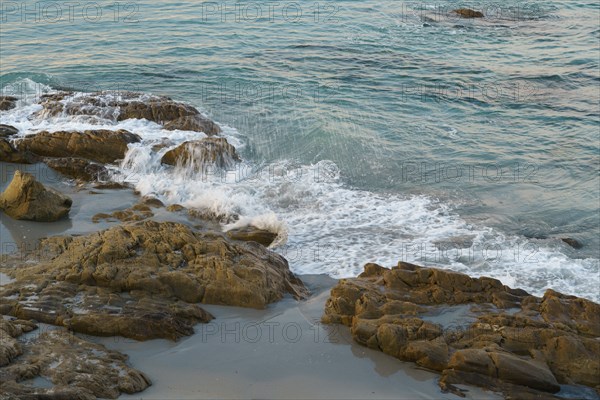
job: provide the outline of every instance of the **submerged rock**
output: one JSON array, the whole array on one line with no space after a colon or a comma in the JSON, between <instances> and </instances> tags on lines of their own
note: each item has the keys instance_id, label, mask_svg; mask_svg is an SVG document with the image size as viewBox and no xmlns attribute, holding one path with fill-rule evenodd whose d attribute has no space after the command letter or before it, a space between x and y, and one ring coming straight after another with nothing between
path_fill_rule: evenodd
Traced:
<instances>
[{"instance_id":1,"label":"submerged rock","mask_svg":"<svg viewBox=\"0 0 600 400\"><path fill-rule=\"evenodd\" d=\"M44 161L49 167L70 178L86 182L101 181L108 179L108 170L102 165L82 158L68 157L63 158L46 158Z\"/></svg>"},{"instance_id":2,"label":"submerged rock","mask_svg":"<svg viewBox=\"0 0 600 400\"><path fill-rule=\"evenodd\" d=\"M128 144L140 142L140 137L125 130L114 131L102 129L100 130L87 130L82 132L66 131L49 132L45 131L25 137L16 143L17 149L21 151L28 151L40 156L58 158L73 157L82 158L102 163L111 163L123 158L127 152Z\"/></svg>"},{"instance_id":3,"label":"submerged rock","mask_svg":"<svg viewBox=\"0 0 600 400\"><path fill-rule=\"evenodd\" d=\"M18 100L18 98L11 96L0 96L0 111L4 111L9 110L16 107L16 103Z\"/></svg>"},{"instance_id":4,"label":"submerged rock","mask_svg":"<svg viewBox=\"0 0 600 400\"><path fill-rule=\"evenodd\" d=\"M484 18L484 14L481 12L466 8L459 8L461 9L457 9L453 10L453 12L463 18Z\"/></svg>"},{"instance_id":5,"label":"submerged rock","mask_svg":"<svg viewBox=\"0 0 600 400\"><path fill-rule=\"evenodd\" d=\"M253 226L246 226L248 227L238 228L232 229L226 232L227 236L232 239L242 241L250 241L258 243L266 247L273 243L276 238L277 238L278 234L264 229L260 229Z\"/></svg>"},{"instance_id":6,"label":"submerged rock","mask_svg":"<svg viewBox=\"0 0 600 400\"><path fill-rule=\"evenodd\" d=\"M17 338L24 333L37 328L35 324L24 320L10 320L0 319L0 390L0 398L13 399L73 399L92 400L98 398L116 399L121 393L131 394L142 391L152 383L143 373L128 366L126 362L127 356L80 338L65 330L53 330L40 333L25 341L18 342ZM28 383L40 378L49 382L51 387L37 387ZM7 351L12 353L16 347L17 351L15 356L4 359L2 355Z\"/></svg>"},{"instance_id":7,"label":"submerged rock","mask_svg":"<svg viewBox=\"0 0 600 400\"><path fill-rule=\"evenodd\" d=\"M583 244L577 240L572 238L561 238L562 241L572 247L576 249L579 249L583 247Z\"/></svg>"},{"instance_id":8,"label":"submerged rock","mask_svg":"<svg viewBox=\"0 0 600 400\"><path fill-rule=\"evenodd\" d=\"M29 220L41 222L50 222L55 221L65 216L69 213L72 203L70 198L51 188L46 188L40 183L30 174L16 171L12 180L6 189L0 196L0 207L6 214L15 219L22 220Z\"/></svg>"},{"instance_id":9,"label":"submerged rock","mask_svg":"<svg viewBox=\"0 0 600 400\"><path fill-rule=\"evenodd\" d=\"M322 320L326 323L339 323L349 326L356 342L393 356L442 373L440 386L461 396L461 392L454 384L467 383L502 392L510 398L540 397L555 398L551 394L560 391L560 384L578 384L600 389L600 305L585 299L564 295L549 289L541 299L518 289L512 289L491 278L474 278L452 271L421 267L401 262L395 268L388 269L375 264L367 264L363 273L358 278L342 279L331 291ZM442 317L448 313L454 316L448 321Z\"/></svg>"},{"instance_id":10,"label":"submerged rock","mask_svg":"<svg viewBox=\"0 0 600 400\"><path fill-rule=\"evenodd\" d=\"M285 259L257 244L250 243L238 244L217 233L194 231L186 225L170 222L145 221L116 227L89 235L73 237L54 237L42 240L36 254L16 260L0 270L15 277L15 281L0 287L0 312L22 318L32 319L69 328L74 331L96 335L119 335L142 340L161 337L173 339L192 334L194 324L208 321L213 317L194 303L203 303L262 308L288 294L298 298L306 297L307 291L302 282L292 274Z\"/></svg>"},{"instance_id":11,"label":"submerged rock","mask_svg":"<svg viewBox=\"0 0 600 400\"><path fill-rule=\"evenodd\" d=\"M208 165L214 165L220 168L226 168L231 167L241 160L236 151L235 147L228 143L225 138L219 138L211 137L195 141L188 141L165 153L161 160L162 164L173 165L179 165L191 168L197 171L201 171Z\"/></svg>"}]
</instances>

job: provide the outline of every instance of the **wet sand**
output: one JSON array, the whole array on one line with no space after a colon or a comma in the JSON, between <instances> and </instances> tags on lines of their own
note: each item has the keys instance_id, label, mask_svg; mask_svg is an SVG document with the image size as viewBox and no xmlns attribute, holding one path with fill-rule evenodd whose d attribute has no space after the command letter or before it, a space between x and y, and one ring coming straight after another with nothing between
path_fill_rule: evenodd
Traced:
<instances>
[{"instance_id":1,"label":"wet sand","mask_svg":"<svg viewBox=\"0 0 600 400\"><path fill-rule=\"evenodd\" d=\"M201 305L216 317L210 324L196 324L194 335L176 342L157 340L141 342L119 337L102 338L78 335L129 355L131 365L149 375L154 385L138 395L122 395L120 399L248 399L252 398L285 399L460 399L454 395L441 393L437 383L439 375L354 343L347 327L321 325L320 320L329 291L337 281L324 275L306 275L301 277L312 293L309 300L298 302L288 297L264 310L224 306ZM16 251L18 245L34 246L39 238L61 234L83 234L106 228L119 222L92 223L91 218L97 213L106 213L127 208L139 201L133 190L103 190L84 188L65 182L63 178L42 164L30 166L0 163L0 190L5 188L17 168L34 174L39 181L72 197L73 205L68 219L52 223L15 221L0 212L0 253ZM465 386L467 398L497 399L502 397L476 388ZM180 221L195 225L183 216L155 208L155 219ZM0 276L1 283L7 283L8 277Z\"/></svg>"}]
</instances>

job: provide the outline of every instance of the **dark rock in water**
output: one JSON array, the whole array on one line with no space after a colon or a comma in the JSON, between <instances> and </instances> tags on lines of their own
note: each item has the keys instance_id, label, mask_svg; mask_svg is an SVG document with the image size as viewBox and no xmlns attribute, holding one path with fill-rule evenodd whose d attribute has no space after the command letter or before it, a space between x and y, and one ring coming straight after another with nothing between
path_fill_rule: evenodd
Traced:
<instances>
[{"instance_id":1,"label":"dark rock in water","mask_svg":"<svg viewBox=\"0 0 600 400\"><path fill-rule=\"evenodd\" d=\"M37 328L34 323L24 320L5 320L0 315L0 376L2 380L0 387L0 398L7 399L70 399L93 400L97 398L106 398L115 399L122 393L132 394L143 390L152 384L143 373L128 366L126 356L116 351L110 350L101 345L89 342L64 330L54 330L36 334L32 338L19 342L18 337ZM51 387L37 387L26 384L33 379L42 377L51 382Z\"/></svg>"},{"instance_id":2,"label":"dark rock in water","mask_svg":"<svg viewBox=\"0 0 600 400\"><path fill-rule=\"evenodd\" d=\"M482 12L473 10L471 9L464 8L460 8L460 9L453 10L453 12L463 18L484 18L484 14Z\"/></svg>"},{"instance_id":3,"label":"dark rock in water","mask_svg":"<svg viewBox=\"0 0 600 400\"><path fill-rule=\"evenodd\" d=\"M166 207L166 210L170 212L178 212L182 211L186 209L185 207L178 204L173 204Z\"/></svg>"},{"instance_id":4,"label":"dark rock in water","mask_svg":"<svg viewBox=\"0 0 600 400\"><path fill-rule=\"evenodd\" d=\"M0 287L0 312L22 318L32 319L69 328L76 332L106 336L118 335L141 340L160 338L176 339L194 333L193 324L210 321L212 316L194 303L205 303L262 308L289 293L296 298L304 298L308 293L302 282L291 272L285 259L257 244L233 242L218 232L197 232L182 223L144 221L115 227L85 236L48 238L41 241L36 254L21 256L8 262L0 270L14 277L14 281Z\"/></svg>"},{"instance_id":5,"label":"dark rock in water","mask_svg":"<svg viewBox=\"0 0 600 400\"><path fill-rule=\"evenodd\" d=\"M108 179L108 171L103 165L92 162L82 158L67 157L65 158L46 158L44 161L49 167L70 178L87 182L91 182L99 180L104 180Z\"/></svg>"},{"instance_id":6,"label":"dark rock in water","mask_svg":"<svg viewBox=\"0 0 600 400\"><path fill-rule=\"evenodd\" d=\"M570 246L576 249L579 249L583 247L583 244L577 240L572 238L561 238L561 240Z\"/></svg>"},{"instance_id":7,"label":"dark rock in water","mask_svg":"<svg viewBox=\"0 0 600 400\"><path fill-rule=\"evenodd\" d=\"M56 157L60 158L71 157L83 158L102 163L111 163L124 157L128 148L128 144L140 142L140 137L125 130L112 131L103 129L101 130L87 130L82 132L64 131L50 132L44 131L37 134L28 136L20 140L16 144L16 148L21 151L29 151L37 155L47 157Z\"/></svg>"},{"instance_id":8,"label":"dark rock in water","mask_svg":"<svg viewBox=\"0 0 600 400\"><path fill-rule=\"evenodd\" d=\"M123 210L116 211L109 214L103 213L98 213L92 217L92 221L97 224L101 219L109 220L117 220L122 222L126 222L141 221L152 217L154 214L149 206L145 204L136 204L130 208Z\"/></svg>"},{"instance_id":9,"label":"dark rock in water","mask_svg":"<svg viewBox=\"0 0 600 400\"><path fill-rule=\"evenodd\" d=\"M19 130L16 128L10 125L0 124L0 138L5 137L6 137L18 134Z\"/></svg>"},{"instance_id":10,"label":"dark rock in water","mask_svg":"<svg viewBox=\"0 0 600 400\"><path fill-rule=\"evenodd\" d=\"M16 171L11 182L2 194L0 194L0 207L6 214L15 219L22 220L28 220L42 222L50 222L55 221L65 216L69 213L72 203L71 199L55 190L46 188L40 183L30 174Z\"/></svg>"},{"instance_id":11,"label":"dark rock in water","mask_svg":"<svg viewBox=\"0 0 600 400\"><path fill-rule=\"evenodd\" d=\"M220 168L226 168L231 167L241 160L236 151L235 147L228 143L225 138L210 137L195 141L188 141L165 153L161 160L162 164L173 165L179 165L192 168L197 171L201 171L208 165L215 165Z\"/></svg>"},{"instance_id":12,"label":"dark rock in water","mask_svg":"<svg viewBox=\"0 0 600 400\"><path fill-rule=\"evenodd\" d=\"M36 156L27 151L23 152L18 150L6 139L0 137L0 161L3 162L15 163L24 164L31 164L35 163L39 161L39 157Z\"/></svg>"},{"instance_id":13,"label":"dark rock in water","mask_svg":"<svg viewBox=\"0 0 600 400\"><path fill-rule=\"evenodd\" d=\"M342 279L331 291L322 320L326 323L339 323L349 326L356 342L393 356L442 373L439 383L443 390L462 395L456 384L473 384L490 390L503 392L507 398L559 398L552 395L560 390L560 384L576 384L597 388L600 384L600 305L585 299L564 295L548 289L542 299L528 294L524 290L510 288L491 278L474 278L452 271L421 267L401 262L395 268L388 269L375 264L367 264L364 271L358 278ZM458 312L465 314L465 318L452 317L449 326L439 315Z\"/></svg>"},{"instance_id":14,"label":"dark rock in water","mask_svg":"<svg viewBox=\"0 0 600 400\"><path fill-rule=\"evenodd\" d=\"M18 100L18 98L10 96L0 96L0 111L4 111L9 110L16 107L16 103Z\"/></svg>"},{"instance_id":15,"label":"dark rock in water","mask_svg":"<svg viewBox=\"0 0 600 400\"><path fill-rule=\"evenodd\" d=\"M156 208L160 208L164 207L164 203L160 200L159 199L152 196L144 196L142 199L142 203L149 206Z\"/></svg>"},{"instance_id":16,"label":"dark rock in water","mask_svg":"<svg viewBox=\"0 0 600 400\"><path fill-rule=\"evenodd\" d=\"M203 117L199 114L195 115L181 117L174 120L168 122L164 124L164 128L168 130L182 130L202 132L209 136L216 135L221 131L218 125L211 120Z\"/></svg>"},{"instance_id":17,"label":"dark rock in water","mask_svg":"<svg viewBox=\"0 0 600 400\"><path fill-rule=\"evenodd\" d=\"M267 230L257 228L253 226L248 226L246 227L233 229L226 232L226 235L230 238L235 240L246 241L252 241L260 244L267 247L277 238L278 234L271 232Z\"/></svg>"},{"instance_id":18,"label":"dark rock in water","mask_svg":"<svg viewBox=\"0 0 600 400\"><path fill-rule=\"evenodd\" d=\"M98 189L119 190L123 189L127 189L130 187L126 184L117 182L99 182L95 184L94 183L94 188Z\"/></svg>"}]
</instances>

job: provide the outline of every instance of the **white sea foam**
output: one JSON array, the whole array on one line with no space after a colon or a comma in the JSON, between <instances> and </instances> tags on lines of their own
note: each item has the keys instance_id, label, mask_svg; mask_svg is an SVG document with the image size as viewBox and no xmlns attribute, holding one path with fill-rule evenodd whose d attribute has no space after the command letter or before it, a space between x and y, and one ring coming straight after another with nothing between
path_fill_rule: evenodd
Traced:
<instances>
[{"instance_id":1,"label":"white sea foam","mask_svg":"<svg viewBox=\"0 0 600 400\"><path fill-rule=\"evenodd\" d=\"M203 134L195 132L163 130L160 125L144 120L82 120L66 115L50 121L31 117L40 108L26 98L16 109L0 113L0 121L21 128L20 136L42 130L75 130L99 128L126 129L141 136L143 142L129 145L129 150L121 164L113 168L113 179L131 183L144 195L153 194L168 204L176 203L227 217L223 227L226 230L250 224L279 233L274 249L288 258L292 270L297 273L325 273L337 278L358 275L366 262L377 262L388 267L402 261L454 269L475 276L492 276L513 287L521 287L539 296L546 287L600 301L599 261L595 259L571 259L563 252L567 247L558 240L532 240L516 236L508 236L491 228L469 224L452 210L451 205L426 196L403 196L396 194L379 194L345 187L335 164L326 160L313 165L299 165L286 161L265 165L243 162L230 171L205 169L201 173L186 167L175 168L161 165L160 160L164 153L187 140L202 138ZM222 127L224 136L239 149L243 147L243 137L232 127Z\"/></svg>"}]
</instances>

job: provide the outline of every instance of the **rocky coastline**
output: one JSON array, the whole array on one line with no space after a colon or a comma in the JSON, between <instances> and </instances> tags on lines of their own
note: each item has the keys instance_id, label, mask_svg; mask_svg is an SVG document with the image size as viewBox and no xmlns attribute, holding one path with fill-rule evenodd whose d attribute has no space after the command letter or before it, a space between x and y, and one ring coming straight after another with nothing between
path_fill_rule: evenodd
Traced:
<instances>
[{"instance_id":1,"label":"rocky coastline","mask_svg":"<svg viewBox=\"0 0 600 400\"><path fill-rule=\"evenodd\" d=\"M126 355L85 339L84 335L127 338L139 341L163 339L175 342L196 334L198 327L220 319L219 314L206 311L206 304L264 310L285 298L303 302L312 296L308 288L290 269L287 260L270 248L278 233L248 225L225 231L221 228L224 216L139 195L136 204L116 211L96 213L88 222L99 225L95 231L80 235L58 235L41 239L34 250L2 255L0 268L3 278L0 287L0 399L79 399L112 398L143 391L152 384L142 365L130 366ZM512 399L561 398L566 389L600 397L600 304L549 290L540 298L521 290L510 288L491 278L473 278L457 272L402 263L391 269L368 263L359 277L337 281L324 305L323 324L347 326L355 343L440 374L440 391L462 397L469 394L462 385L476 386ZM63 116L77 116L89 121L120 121L142 118L162 126L166 131L198 131L198 138L173 148L162 155L161 161L165 168L185 168L200 172L205 168L226 168L242 160L235 148L221 135L221 128L193 107L166 97L132 93L81 94L62 92L41 96L34 118L49 120ZM128 188L122 182L112 182L109 169L125 158L129 148L142 140L136 132L122 129L44 130L23 137L15 127L0 125L0 162L18 165L42 163L89 192L107 187ZM74 199L17 170L0 198L2 217L42 224L68 219ZM0 110L16 108L18 98L0 97ZM51 384L34 386L27 383L42 378ZM48 324L56 328L29 336ZM159 209L164 218L155 218Z\"/></svg>"}]
</instances>

